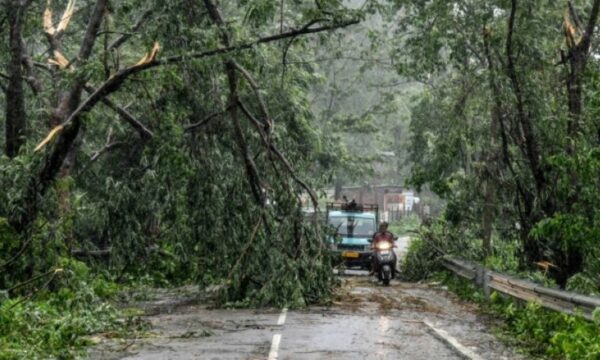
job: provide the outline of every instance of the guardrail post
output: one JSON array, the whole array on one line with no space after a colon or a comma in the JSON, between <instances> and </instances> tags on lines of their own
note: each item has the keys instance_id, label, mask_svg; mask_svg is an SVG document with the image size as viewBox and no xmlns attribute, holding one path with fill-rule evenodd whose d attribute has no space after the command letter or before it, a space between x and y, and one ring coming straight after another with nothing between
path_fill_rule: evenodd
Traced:
<instances>
[{"instance_id":1,"label":"guardrail post","mask_svg":"<svg viewBox=\"0 0 600 360\"><path fill-rule=\"evenodd\" d=\"M489 300L491 291L490 290L489 281L489 277L486 269L484 267L483 273L484 271L484 275L483 290L485 298Z\"/></svg>"},{"instance_id":2,"label":"guardrail post","mask_svg":"<svg viewBox=\"0 0 600 360\"><path fill-rule=\"evenodd\" d=\"M486 268L482 266L477 266L476 277L476 284L483 289L483 292L486 299L489 299L490 295L490 291L488 274Z\"/></svg>"},{"instance_id":3,"label":"guardrail post","mask_svg":"<svg viewBox=\"0 0 600 360\"><path fill-rule=\"evenodd\" d=\"M480 287L482 287L485 280L484 279L484 268L481 266L476 266L476 269L475 274L476 272L475 280L475 284Z\"/></svg>"}]
</instances>

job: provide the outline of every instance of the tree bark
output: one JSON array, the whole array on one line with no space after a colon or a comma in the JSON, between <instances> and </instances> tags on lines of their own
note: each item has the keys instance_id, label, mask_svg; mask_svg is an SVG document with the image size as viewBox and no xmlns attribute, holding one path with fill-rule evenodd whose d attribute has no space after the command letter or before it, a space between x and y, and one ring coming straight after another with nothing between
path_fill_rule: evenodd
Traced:
<instances>
[{"instance_id":1,"label":"tree bark","mask_svg":"<svg viewBox=\"0 0 600 360\"><path fill-rule=\"evenodd\" d=\"M24 78L23 75L22 62L25 57L22 36L22 28L24 16L27 8L27 4L23 4L21 0L12 0L6 2L6 15L9 26L9 46L8 83L6 87L5 124L6 129L5 138L6 155L10 158L17 156L20 149L25 141L26 123L25 96L23 82Z\"/></svg>"},{"instance_id":2,"label":"tree bark","mask_svg":"<svg viewBox=\"0 0 600 360\"><path fill-rule=\"evenodd\" d=\"M542 254L538 243L529 234L533 224L537 221L534 212L535 195L542 200L542 206L548 214L553 212L550 200L543 200L546 189L546 177L541 166L541 157L539 153L538 145L533 132L533 126L530 114L526 111L524 97L519 79L517 75L514 53L514 42L515 23L517 8L517 0L512 0L508 24L508 33L506 43L506 53L507 61L505 65L515 99L517 112L516 127L519 131L515 138L518 146L522 153L529 163L529 169L534 179L535 193L522 184L510 158L508 147L507 127L501 115L498 119L501 131L503 158L515 181L518 191L515 202L519 213L519 225L520 235L523 245L523 255L521 259L521 266L526 267L534 262L541 260ZM498 85L494 84L496 106L500 106L500 92ZM521 200L525 208L521 208Z\"/></svg>"},{"instance_id":3,"label":"tree bark","mask_svg":"<svg viewBox=\"0 0 600 360\"><path fill-rule=\"evenodd\" d=\"M490 124L490 144L484 156L486 160L486 165L484 169L485 174L484 187L484 203L482 221L482 232L483 238L482 243L484 255L486 257L492 254L492 243L491 239L493 230L493 224L495 216L495 203L497 187L495 176L500 172L499 157L496 155L499 151L497 144L498 138L503 138L500 134L502 118L502 110L500 94L495 75L496 73L489 46L489 34L488 30L484 28L483 37L485 58L487 62L488 70L488 78L490 89L492 93L493 103L491 111ZM510 163L507 150L505 160Z\"/></svg>"},{"instance_id":4,"label":"tree bark","mask_svg":"<svg viewBox=\"0 0 600 360\"><path fill-rule=\"evenodd\" d=\"M531 115L526 109L524 96L516 69L514 50L514 41L515 23L517 8L517 0L511 0L511 10L508 23L508 32L506 44L507 68L508 77L509 77L515 98L518 122L522 132L524 139L525 154L529 162L531 171L535 182L537 194L540 199L544 198L547 183L545 174L542 168L542 164L539 146L535 137ZM547 213L554 213L551 205L546 203L545 209Z\"/></svg>"},{"instance_id":5,"label":"tree bark","mask_svg":"<svg viewBox=\"0 0 600 360\"><path fill-rule=\"evenodd\" d=\"M343 181L339 173L335 175L334 190L334 199L335 201L339 201L340 200L342 195Z\"/></svg>"},{"instance_id":6,"label":"tree bark","mask_svg":"<svg viewBox=\"0 0 600 360\"><path fill-rule=\"evenodd\" d=\"M568 141L566 151L569 156L574 157L577 153L577 139L581 130L584 106L583 101L584 74L590 53L591 41L597 22L600 11L600 0L595 0L592 7L586 27L582 30L583 34L579 42L566 42L571 45L567 56L568 62L568 73L566 83L567 98L569 114L567 128ZM554 263L559 267L555 275L558 284L563 288L570 276L582 270L583 265L583 255L580 250L573 246L565 247L556 244ZM579 201L580 183L578 173L573 169L570 174L570 179L572 190L567 199L566 209L570 209ZM581 23L573 5L569 0L568 4L571 15L575 21L575 25L579 28ZM567 31L566 36L572 36Z\"/></svg>"},{"instance_id":7,"label":"tree bark","mask_svg":"<svg viewBox=\"0 0 600 360\"><path fill-rule=\"evenodd\" d=\"M80 117L76 116L61 132L51 152L47 157L37 177L33 177L26 191L25 202L25 211L10 219L11 225L22 234L33 222L37 215L39 198L44 195L60 173L67 158L72 150L81 126ZM75 82L72 88L68 91L59 95L60 99L58 105L51 114L50 123L61 123L65 119L70 118L78 107L86 80L82 75ZM88 23L79 51L78 62L85 62L91 55L97 34L107 6L108 0L97 0L91 17ZM57 46L56 39L47 34L51 43Z\"/></svg>"},{"instance_id":8,"label":"tree bark","mask_svg":"<svg viewBox=\"0 0 600 360\"><path fill-rule=\"evenodd\" d=\"M484 257L486 257L492 254L492 240L491 240L493 228L493 224L495 216L495 203L496 187L493 179L489 178L485 180L484 186L485 188L484 202L484 206L482 220L482 230L483 236L482 245L483 249Z\"/></svg>"},{"instance_id":9,"label":"tree bark","mask_svg":"<svg viewBox=\"0 0 600 360\"><path fill-rule=\"evenodd\" d=\"M580 128L583 109L583 76L589 56L589 52L591 45L591 41L600 11L600 0L595 0L585 29L582 29L583 35L578 43L573 43L569 50L567 57L569 61L569 71L566 83L568 98L569 119L567 127L567 134L571 139L571 143L568 147L568 151L572 156L576 150L572 144ZM570 0L568 3L571 14L575 20L577 26L580 25L577 14Z\"/></svg>"}]
</instances>

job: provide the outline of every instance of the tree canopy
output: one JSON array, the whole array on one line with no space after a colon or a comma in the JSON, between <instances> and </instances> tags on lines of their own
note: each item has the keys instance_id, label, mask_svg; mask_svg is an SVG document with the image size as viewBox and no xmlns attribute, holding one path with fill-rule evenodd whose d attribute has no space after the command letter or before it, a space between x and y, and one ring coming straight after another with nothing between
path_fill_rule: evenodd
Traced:
<instances>
[{"instance_id":1,"label":"tree canopy","mask_svg":"<svg viewBox=\"0 0 600 360\"><path fill-rule=\"evenodd\" d=\"M418 186L427 185L449 201L445 218L457 228L475 230L475 237L483 241L483 252L489 256L494 251L490 239L497 230L500 244L519 238L518 255L522 269L535 268L537 263L548 262L552 264L551 276L563 287L585 273L591 284L598 282L599 178L598 156L600 133L596 102L598 61L594 47L600 1L573 2L511 1L414 2L396 1L405 15L398 31L399 54L398 71L417 78L428 84L413 109L411 158L414 162L411 181Z\"/></svg>"},{"instance_id":2,"label":"tree canopy","mask_svg":"<svg viewBox=\"0 0 600 360\"><path fill-rule=\"evenodd\" d=\"M321 146L319 132L313 125L309 96L317 75L313 68L293 62L315 52L312 45L321 38L360 21L365 10L345 8L339 1L297 2L255 1L226 2L204 1L40 1L4 1L2 75L4 122L0 212L3 222L0 288L8 288L59 265L63 259L73 256L95 262L120 277L148 273L165 280L196 279L203 283L224 282L223 301L236 301L251 298L259 304L312 301L328 293L332 279L317 228L303 217L300 204L304 193L317 202L314 189L325 183L331 169L327 166L329 150Z\"/></svg>"}]
</instances>

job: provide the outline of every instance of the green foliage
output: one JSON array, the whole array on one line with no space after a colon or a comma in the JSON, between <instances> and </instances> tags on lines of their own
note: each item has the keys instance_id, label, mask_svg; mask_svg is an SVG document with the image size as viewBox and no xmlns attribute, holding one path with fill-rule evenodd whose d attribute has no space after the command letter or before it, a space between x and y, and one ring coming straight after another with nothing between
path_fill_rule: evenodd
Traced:
<instances>
[{"instance_id":1,"label":"green foliage","mask_svg":"<svg viewBox=\"0 0 600 360\"><path fill-rule=\"evenodd\" d=\"M515 274L519 272L519 259L518 257L520 246L518 239L508 240L510 239L493 239L493 253L484 260L484 265L490 269L511 274Z\"/></svg>"},{"instance_id":2,"label":"green foliage","mask_svg":"<svg viewBox=\"0 0 600 360\"><path fill-rule=\"evenodd\" d=\"M495 292L491 294L490 301L486 302L482 292L471 283L445 272L440 276L449 289L462 298L482 304L483 310L503 321L500 329L506 336L506 340L521 347L526 351L537 357L553 359L584 360L600 358L600 323L588 321L581 317L558 313L553 311L547 310L534 303L530 303L524 306L513 300L506 299Z\"/></svg>"},{"instance_id":3,"label":"green foliage","mask_svg":"<svg viewBox=\"0 0 600 360\"><path fill-rule=\"evenodd\" d=\"M412 214L410 216L404 217L397 221L393 222L389 224L389 230L393 233L398 236L408 235L409 233L413 233L417 231L421 224L421 220L419 216Z\"/></svg>"},{"instance_id":4,"label":"green foliage","mask_svg":"<svg viewBox=\"0 0 600 360\"><path fill-rule=\"evenodd\" d=\"M409 184L432 190L447 202L445 219L462 237L482 240L491 228L494 252L480 252L476 257L500 269L525 272L534 268L539 261L548 261L555 266L548 274L561 287L578 288L586 293L598 292L600 265L596 241L599 237L599 174L598 102L595 98L599 88L597 59L590 58L580 73L573 73L567 56L559 66L547 66L556 62L557 55L569 52L560 24L573 16L562 3L489 1L463 2L398 0L394 2L404 15L397 30L395 61L399 73L422 80L428 85L416 96L411 111L410 131L411 135L410 159L413 163ZM573 90L565 86L566 77L576 78L583 90L580 110L573 109ZM574 10L582 19L592 15L589 1Z\"/></svg>"},{"instance_id":5,"label":"green foliage","mask_svg":"<svg viewBox=\"0 0 600 360\"><path fill-rule=\"evenodd\" d=\"M389 53L392 49L394 28L399 20L395 11L385 2L367 1L364 6L368 13L376 12L377 16L368 16L357 26L339 31L339 36L327 38L316 51L315 58L303 57L307 65L315 68L321 74L320 81L314 83L312 90L315 122L321 131L321 136L335 166L333 182L339 185L380 184L400 184L406 179L410 165L405 161L409 135L408 128L410 96L420 90L419 84L407 80L397 73Z\"/></svg>"},{"instance_id":6,"label":"green foliage","mask_svg":"<svg viewBox=\"0 0 600 360\"><path fill-rule=\"evenodd\" d=\"M439 260L442 255L452 255L458 258L476 261L481 258L481 240L464 228L458 227L447 221L440 219L426 221L424 225L420 227L416 237L412 239L407 252L401 264L401 270L403 278L409 281L418 281L426 279L441 269ZM518 276L549 287L557 287L556 282L549 276L548 271L529 269L523 270L518 267L518 256L520 244L517 238L512 241L505 239L501 241L494 241L491 255L485 258L483 265L490 269ZM595 286L587 275L581 273L572 278L572 289L582 291L587 284L589 290Z\"/></svg>"},{"instance_id":7,"label":"green foliage","mask_svg":"<svg viewBox=\"0 0 600 360\"><path fill-rule=\"evenodd\" d=\"M85 263L68 258L60 258L57 265L57 270L42 280L47 284L27 291L26 297L17 296L7 299L0 298L0 359L75 359L84 356L86 347L92 344L88 336L98 333L111 331L121 334L139 330L141 325L133 319L141 314L129 314L116 308L107 301L116 297L123 287L108 279L103 274L93 273Z\"/></svg>"},{"instance_id":8,"label":"green foliage","mask_svg":"<svg viewBox=\"0 0 600 360\"><path fill-rule=\"evenodd\" d=\"M597 324L600 324L600 308L596 308L592 314L593 321Z\"/></svg>"},{"instance_id":9,"label":"green foliage","mask_svg":"<svg viewBox=\"0 0 600 360\"><path fill-rule=\"evenodd\" d=\"M447 271L441 271L434 274L431 278L434 280L442 282L451 291L457 295L462 299L481 304L485 301L485 297L481 289L474 284L458 276ZM496 292L491 297L497 297Z\"/></svg>"},{"instance_id":10,"label":"green foliage","mask_svg":"<svg viewBox=\"0 0 600 360\"><path fill-rule=\"evenodd\" d=\"M495 301L491 307L494 312L503 318L507 324L507 328L522 344L536 353L544 354L551 358L572 359L597 359L600 355L600 338L598 325L579 317L556 313L542 308L538 304L530 303L525 307L519 308L513 303L502 300L498 297L494 297Z\"/></svg>"},{"instance_id":11,"label":"green foliage","mask_svg":"<svg viewBox=\"0 0 600 360\"><path fill-rule=\"evenodd\" d=\"M448 226L447 222L440 220L429 221L420 228L416 237L412 239L407 252L401 263L400 268L401 275L405 280L412 281L419 281L427 278L440 269L439 259L445 254L451 254L459 252L464 256L465 255L476 253L477 251L473 244L466 239L458 236L460 233Z\"/></svg>"},{"instance_id":12,"label":"green foliage","mask_svg":"<svg viewBox=\"0 0 600 360\"><path fill-rule=\"evenodd\" d=\"M85 336L100 332L121 330L123 325L118 318L120 314L116 309L106 303L103 298L114 294L115 285L99 277L92 279L89 270L85 264L69 259L62 259L61 264L63 272L56 272L56 279L49 285L57 290L53 292L42 290L33 301L19 296L0 302L0 359L45 359L49 358L66 359L75 359L85 353L85 346L90 344Z\"/></svg>"},{"instance_id":13,"label":"green foliage","mask_svg":"<svg viewBox=\"0 0 600 360\"><path fill-rule=\"evenodd\" d=\"M16 231L11 227L6 218L0 218L0 251L4 253L11 251L18 247L19 243L19 237Z\"/></svg>"},{"instance_id":14,"label":"green foliage","mask_svg":"<svg viewBox=\"0 0 600 360\"><path fill-rule=\"evenodd\" d=\"M599 296L600 292L598 289L598 285L597 281L598 275L596 274L582 273L578 273L573 276L568 280L566 288L567 290L583 294L594 296Z\"/></svg>"},{"instance_id":15,"label":"green foliage","mask_svg":"<svg viewBox=\"0 0 600 360\"><path fill-rule=\"evenodd\" d=\"M87 85L96 87L124 68L136 64L155 41L160 45L158 60L225 47L222 34L227 33L231 46L253 42L264 36L301 28L340 25L351 19L360 19L366 11L348 8L338 1L322 1L318 4L264 0L246 0L238 2L215 2L224 18L225 29L220 29L202 2L128 0L110 4L89 58L66 71L54 67L30 74L44 85L38 94L27 88L22 99L27 106L25 143L16 158L0 157L0 265L19 254L9 270L1 273L0 290L11 287L57 268L66 270L49 284L50 291L60 291L76 282L102 296L113 296L118 288L112 282L165 286L194 282L201 285L222 284L221 304L302 306L328 297L334 282L329 256L322 250L320 225L304 221L301 210L306 189L298 180L317 190L323 188L348 158L340 148L340 140L319 124L313 112L314 85L323 77L318 67L305 62L316 55L315 44L323 44L333 37L333 32L323 32L319 38L299 36L277 43L262 44L227 54L192 58L147 69L124 81L118 91L110 94L112 106L97 105L76 120L79 133L67 152L66 160L49 155L61 145L67 131L59 132L40 152L32 151L49 132L48 124L65 121L72 109L54 109L64 99L57 94L78 93L82 86L73 86L83 78ZM35 62L46 63L51 52L38 52L48 40L41 28L44 4L23 8L26 20L22 40ZM76 58L93 6L84 1L77 9L61 41L61 52L67 59ZM245 107L230 113L230 81L223 71L223 61L230 58L245 70L236 70L236 97ZM373 127L373 114L391 113L393 106L374 106L366 117L347 117L347 127L359 132ZM7 40L0 42L2 73L9 71ZM130 117L134 118L153 133L140 136ZM127 33L125 43L107 52L106 48ZM10 296L30 295L30 287L21 287ZM39 177L49 167L56 167L57 175ZM48 5L57 19L62 8L54 3ZM57 113L63 118L48 120ZM263 125L272 121L273 127Z\"/></svg>"},{"instance_id":16,"label":"green foliage","mask_svg":"<svg viewBox=\"0 0 600 360\"><path fill-rule=\"evenodd\" d=\"M408 281L419 281L426 278L439 269L439 264L437 264L436 259L439 255L421 238L416 238L411 241L406 255L402 260L400 268L400 271L402 279Z\"/></svg>"},{"instance_id":17,"label":"green foliage","mask_svg":"<svg viewBox=\"0 0 600 360\"><path fill-rule=\"evenodd\" d=\"M99 298L106 299L112 299L116 297L118 293L122 290L122 286L112 281L108 280L103 276L100 275L93 278L90 285L93 291Z\"/></svg>"}]
</instances>

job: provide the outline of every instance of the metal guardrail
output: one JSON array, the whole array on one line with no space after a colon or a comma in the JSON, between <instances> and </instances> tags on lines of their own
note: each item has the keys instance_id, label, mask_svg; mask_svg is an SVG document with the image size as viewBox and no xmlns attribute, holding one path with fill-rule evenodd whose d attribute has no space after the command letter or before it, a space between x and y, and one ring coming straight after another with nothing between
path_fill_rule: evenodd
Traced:
<instances>
[{"instance_id":1,"label":"metal guardrail","mask_svg":"<svg viewBox=\"0 0 600 360\"><path fill-rule=\"evenodd\" d=\"M600 307L600 298L581 295L576 293L554 289L542 286L526 280L520 279L484 268L478 264L445 256L441 262L445 268L483 288L485 295L489 296L491 289L517 299L529 302L535 302L546 308L556 311L573 315L579 314L591 321L593 312Z\"/></svg>"}]
</instances>

